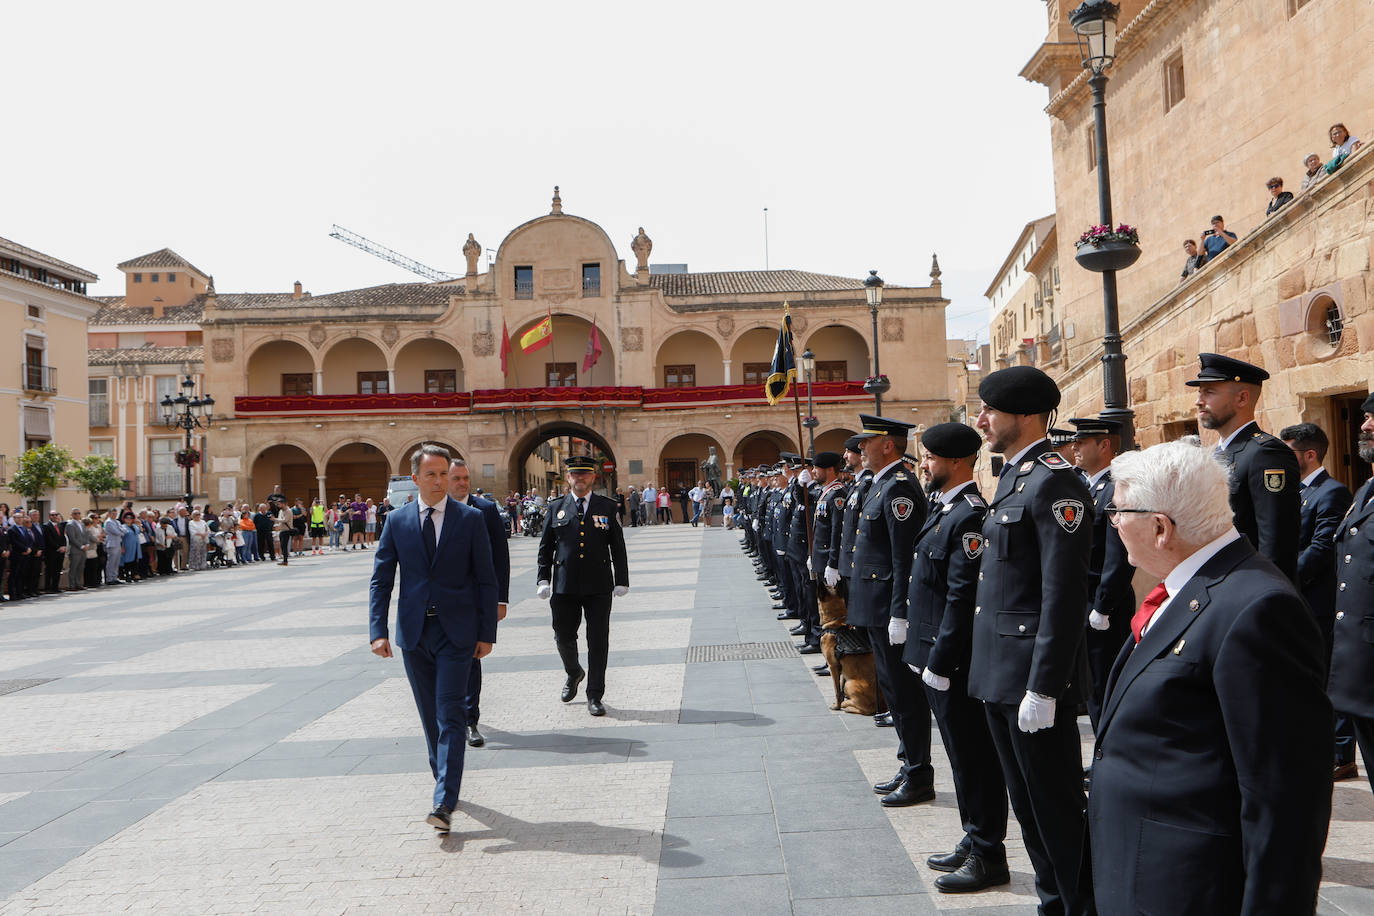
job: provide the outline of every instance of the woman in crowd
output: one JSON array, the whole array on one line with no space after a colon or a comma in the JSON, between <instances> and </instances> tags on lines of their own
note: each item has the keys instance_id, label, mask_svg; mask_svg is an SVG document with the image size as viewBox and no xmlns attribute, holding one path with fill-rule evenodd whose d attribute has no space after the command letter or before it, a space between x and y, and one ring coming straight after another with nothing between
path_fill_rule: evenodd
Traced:
<instances>
[{"instance_id":1,"label":"woman in crowd","mask_svg":"<svg viewBox=\"0 0 1374 916\"><path fill-rule=\"evenodd\" d=\"M124 530L122 541L122 552L120 562L119 577L122 581L131 582L141 580L142 576L138 572L139 561L141 556L140 547L140 534L135 516L132 510L126 509L121 513L120 521Z\"/></svg>"},{"instance_id":2,"label":"woman in crowd","mask_svg":"<svg viewBox=\"0 0 1374 916\"><path fill-rule=\"evenodd\" d=\"M344 528L344 521L337 502L326 511L325 516L329 539L329 550L336 550L341 549L341 539Z\"/></svg>"},{"instance_id":3,"label":"woman in crowd","mask_svg":"<svg viewBox=\"0 0 1374 916\"><path fill-rule=\"evenodd\" d=\"M171 544L175 537L170 518L163 516L154 528L154 547L156 554L156 571L158 575L163 576L172 574L171 559Z\"/></svg>"},{"instance_id":4,"label":"woman in crowd","mask_svg":"<svg viewBox=\"0 0 1374 916\"><path fill-rule=\"evenodd\" d=\"M226 507L219 519L219 531L220 543L226 566L235 566L238 560L238 551L241 541L238 535L238 522L231 507Z\"/></svg>"},{"instance_id":5,"label":"woman in crowd","mask_svg":"<svg viewBox=\"0 0 1374 916\"><path fill-rule=\"evenodd\" d=\"M366 499L366 508L365 529L366 537L365 542L372 545L375 541L377 526L377 508L372 498Z\"/></svg>"},{"instance_id":6,"label":"woman in crowd","mask_svg":"<svg viewBox=\"0 0 1374 916\"><path fill-rule=\"evenodd\" d=\"M191 514L191 519L188 526L188 532L190 545L188 567L192 570L203 570L207 568L207 552L210 533L209 525L204 520L200 509L194 509Z\"/></svg>"},{"instance_id":7,"label":"woman in crowd","mask_svg":"<svg viewBox=\"0 0 1374 916\"><path fill-rule=\"evenodd\" d=\"M84 521L87 531L88 541L85 551L85 586L89 588L99 586L103 583L105 562L103 543L103 534L100 516L92 511Z\"/></svg>"},{"instance_id":8,"label":"woman in crowd","mask_svg":"<svg viewBox=\"0 0 1374 916\"><path fill-rule=\"evenodd\" d=\"M240 562L249 563L253 562L255 558L256 540L256 530L253 520L250 506L246 503L241 506L239 513L239 536L243 543L240 549Z\"/></svg>"},{"instance_id":9,"label":"woman in crowd","mask_svg":"<svg viewBox=\"0 0 1374 916\"><path fill-rule=\"evenodd\" d=\"M286 567L289 563L291 542L295 535L293 512L283 503L279 504L279 508L274 520L274 529L280 543L282 558L278 564Z\"/></svg>"}]
</instances>

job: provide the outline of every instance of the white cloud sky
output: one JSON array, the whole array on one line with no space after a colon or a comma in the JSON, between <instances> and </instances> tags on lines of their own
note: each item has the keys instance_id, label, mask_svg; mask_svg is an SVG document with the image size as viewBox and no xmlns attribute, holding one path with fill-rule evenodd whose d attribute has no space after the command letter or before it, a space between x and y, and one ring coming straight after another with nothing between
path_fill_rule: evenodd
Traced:
<instances>
[{"instance_id":1,"label":"white cloud sky","mask_svg":"<svg viewBox=\"0 0 1374 916\"><path fill-rule=\"evenodd\" d=\"M101 274L98 295L123 292L117 262L167 245L215 277L220 292L288 290L296 279L316 293L417 278L328 237L335 222L438 268L461 273L467 232L491 249L516 225L547 212L553 185L561 185L565 210L602 224L628 261L630 239L641 224L654 241L653 262L686 262L695 271L763 268L763 207L769 208L769 265L859 277L875 267L889 283L924 285L933 251L940 254L951 336L987 332L985 287L1024 223L1054 210L1045 90L1016 76L1045 35L1045 5L1034 0L965 3L905 2L491 3L279 3L122 3L26 4L8 10L0 79L13 88L5 159L11 176L0 234Z\"/></svg>"}]
</instances>

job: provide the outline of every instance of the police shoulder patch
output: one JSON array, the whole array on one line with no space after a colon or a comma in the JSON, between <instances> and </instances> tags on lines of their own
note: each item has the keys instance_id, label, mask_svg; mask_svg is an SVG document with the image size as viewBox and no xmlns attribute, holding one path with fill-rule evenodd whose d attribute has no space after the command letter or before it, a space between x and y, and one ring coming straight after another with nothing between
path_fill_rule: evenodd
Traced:
<instances>
[{"instance_id":1,"label":"police shoulder patch","mask_svg":"<svg viewBox=\"0 0 1374 916\"><path fill-rule=\"evenodd\" d=\"M985 540L980 532L969 532L962 535L962 544L964 552L969 559L975 559L979 557L984 548Z\"/></svg>"},{"instance_id":2,"label":"police shoulder patch","mask_svg":"<svg viewBox=\"0 0 1374 916\"><path fill-rule=\"evenodd\" d=\"M835 500L835 509L843 509L846 503L846 500L844 496L838 496Z\"/></svg>"},{"instance_id":3,"label":"police shoulder patch","mask_svg":"<svg viewBox=\"0 0 1374 916\"><path fill-rule=\"evenodd\" d=\"M976 494L965 494L964 497L965 501L973 508L978 509L982 509L986 508L986 504L982 498Z\"/></svg>"},{"instance_id":4,"label":"police shoulder patch","mask_svg":"<svg viewBox=\"0 0 1374 916\"><path fill-rule=\"evenodd\" d=\"M1053 503L1052 510L1055 520L1066 532L1073 533L1080 526L1084 508L1082 501L1071 499L1062 499Z\"/></svg>"},{"instance_id":5,"label":"police shoulder patch","mask_svg":"<svg viewBox=\"0 0 1374 916\"><path fill-rule=\"evenodd\" d=\"M907 474L902 471L896 471L893 475L893 480L904 481L909 479Z\"/></svg>"},{"instance_id":6,"label":"police shoulder patch","mask_svg":"<svg viewBox=\"0 0 1374 916\"><path fill-rule=\"evenodd\" d=\"M1276 493L1282 492L1284 488L1286 475L1285 469L1280 468L1276 469L1266 469L1263 474L1263 479L1266 490Z\"/></svg>"},{"instance_id":7,"label":"police shoulder patch","mask_svg":"<svg viewBox=\"0 0 1374 916\"><path fill-rule=\"evenodd\" d=\"M911 516L914 508L914 504L912 500L906 497L897 497L892 500L890 504L891 509L894 516L898 521L904 521Z\"/></svg>"},{"instance_id":8,"label":"police shoulder patch","mask_svg":"<svg viewBox=\"0 0 1374 916\"><path fill-rule=\"evenodd\" d=\"M1045 466L1053 470L1061 470L1070 469L1074 466L1056 452L1047 452L1037 457L1038 461Z\"/></svg>"}]
</instances>

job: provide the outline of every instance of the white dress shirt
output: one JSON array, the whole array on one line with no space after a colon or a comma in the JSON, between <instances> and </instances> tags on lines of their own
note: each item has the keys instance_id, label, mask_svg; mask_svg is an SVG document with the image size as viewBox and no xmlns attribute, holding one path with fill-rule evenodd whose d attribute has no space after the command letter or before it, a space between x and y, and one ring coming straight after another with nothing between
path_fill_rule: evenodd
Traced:
<instances>
[{"instance_id":1,"label":"white dress shirt","mask_svg":"<svg viewBox=\"0 0 1374 916\"><path fill-rule=\"evenodd\" d=\"M1234 527L1230 527L1224 534L1200 548L1174 568L1165 578L1163 583L1169 595L1162 603L1142 629L1142 638L1171 604L1173 599L1196 574L1204 564L1224 548L1242 536Z\"/></svg>"},{"instance_id":2,"label":"white dress shirt","mask_svg":"<svg viewBox=\"0 0 1374 916\"><path fill-rule=\"evenodd\" d=\"M436 550L440 540L447 501L446 495L434 508L431 517L434 526L435 536L435 544ZM425 521L426 510L430 507L421 500L420 509L420 521L422 532Z\"/></svg>"}]
</instances>

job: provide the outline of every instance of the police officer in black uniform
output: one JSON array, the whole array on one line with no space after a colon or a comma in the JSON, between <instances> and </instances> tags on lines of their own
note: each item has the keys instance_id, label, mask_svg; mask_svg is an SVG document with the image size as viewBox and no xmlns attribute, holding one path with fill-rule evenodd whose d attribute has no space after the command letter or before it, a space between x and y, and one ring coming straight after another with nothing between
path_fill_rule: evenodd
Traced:
<instances>
[{"instance_id":1,"label":"police officer in black uniform","mask_svg":"<svg viewBox=\"0 0 1374 916\"><path fill-rule=\"evenodd\" d=\"M1298 583L1297 563L1301 523L1300 474L1295 454L1280 440L1260 430L1254 419L1262 384L1270 376L1263 368L1215 353L1201 353L1199 375L1184 384L1198 388L1197 409L1200 425L1215 430L1222 438L1217 453L1232 466L1230 499L1236 528L1293 582Z\"/></svg>"},{"instance_id":2,"label":"police officer in black uniform","mask_svg":"<svg viewBox=\"0 0 1374 916\"><path fill-rule=\"evenodd\" d=\"M990 731L1035 876L1042 912L1075 916L1093 913L1091 877L1084 865L1085 810L1080 740L1075 717L1085 686L1080 675L1087 609L1088 564L1092 541L1092 503L1087 488L1070 463L1051 449L1045 434L1061 395L1053 380L1035 367L1017 366L991 372L978 386L983 405L976 424L993 452L1007 456L982 532L985 539L975 601L969 694L984 701Z\"/></svg>"},{"instance_id":3,"label":"police officer in black uniform","mask_svg":"<svg viewBox=\"0 0 1374 916\"><path fill-rule=\"evenodd\" d=\"M1010 882L1004 843L1008 816L1006 787L981 702L968 695L968 675L978 571L984 543L982 529L987 507L972 476L982 441L977 431L961 423L936 424L920 437L926 453L921 466L939 496L917 539L908 596L908 618L914 628L907 640L902 660L920 674L950 762L964 835L951 854L930 856L928 866L944 873L934 883L944 893L972 892Z\"/></svg>"},{"instance_id":4,"label":"police officer in black uniform","mask_svg":"<svg viewBox=\"0 0 1374 916\"><path fill-rule=\"evenodd\" d=\"M590 491L597 472L597 461L589 456L572 456L566 462L566 476L569 492L549 504L547 519L538 548L536 595L550 599L555 642L568 676L560 696L564 703L572 701L583 678L587 678L586 697L591 716L605 716L603 702L612 598L627 594L629 586L627 555L615 500ZM584 613L587 621L588 672L580 666L577 635Z\"/></svg>"},{"instance_id":5,"label":"police officer in black uniform","mask_svg":"<svg viewBox=\"0 0 1374 916\"><path fill-rule=\"evenodd\" d=\"M799 603L800 624L791 635L803 636L804 642L798 647L801 654L819 654L821 631L815 578L809 570L811 533L807 530L811 519L808 511L814 511L820 489L812 473L813 459L800 457L797 462L803 466L792 483L794 507L789 527L786 555L794 581Z\"/></svg>"},{"instance_id":6,"label":"police officer in black uniform","mask_svg":"<svg viewBox=\"0 0 1374 916\"><path fill-rule=\"evenodd\" d=\"M834 584L827 586L823 579L832 556L838 557L847 489L843 474L845 469L844 459L838 453L825 451L816 454L813 463L813 471L817 488L813 502L813 527L811 552L807 559L807 570L818 600L822 589L828 589L831 594L838 585L838 571L836 570ZM824 664L812 668L818 673L828 673L828 666ZM818 632L820 623L818 603L816 624Z\"/></svg>"},{"instance_id":7,"label":"police officer in black uniform","mask_svg":"<svg viewBox=\"0 0 1374 916\"><path fill-rule=\"evenodd\" d=\"M1071 446L1077 468L1082 473L1093 500L1093 544L1089 567L1089 614L1084 648L1092 683L1086 701L1092 727L1096 731L1104 701L1108 676L1125 641L1131 635L1130 622L1136 607L1132 583L1135 572L1116 528L1108 523L1107 508L1114 499L1115 487L1109 464L1120 451L1120 422L1112 419L1094 418L1074 418L1069 421L1077 429Z\"/></svg>"},{"instance_id":8,"label":"police officer in black uniform","mask_svg":"<svg viewBox=\"0 0 1374 916\"><path fill-rule=\"evenodd\" d=\"M1374 768L1369 764L1374 758L1374 641L1370 641L1370 629L1374 624L1374 582L1370 579L1374 564L1374 479L1358 489L1336 537L1337 586L1328 692L1335 710L1344 715L1352 727L1366 766L1366 775L1374 788ZM1374 462L1374 395L1361 404L1364 415L1358 442L1359 456L1367 462Z\"/></svg>"},{"instance_id":9,"label":"police officer in black uniform","mask_svg":"<svg viewBox=\"0 0 1374 916\"><path fill-rule=\"evenodd\" d=\"M873 652L876 677L889 706L899 741L898 755L903 765L894 780L874 787L886 807L914 805L934 798L933 771L930 761L930 711L920 680L901 659L906 635L907 590L916 538L925 517L926 501L913 475L906 471L901 460L912 424L872 415L861 415L862 427L859 436L868 467L873 473L872 482L859 504L859 518L854 547L854 567L847 600L847 623L866 629Z\"/></svg>"},{"instance_id":10,"label":"police officer in black uniform","mask_svg":"<svg viewBox=\"0 0 1374 916\"><path fill-rule=\"evenodd\" d=\"M787 549L791 526L792 515L796 505L795 492L792 484L801 467L800 456L784 451L780 454L779 473L777 480L778 491L773 502L771 537L775 564L782 594L782 603L788 619L801 619L801 598L792 566L787 557Z\"/></svg>"}]
</instances>

